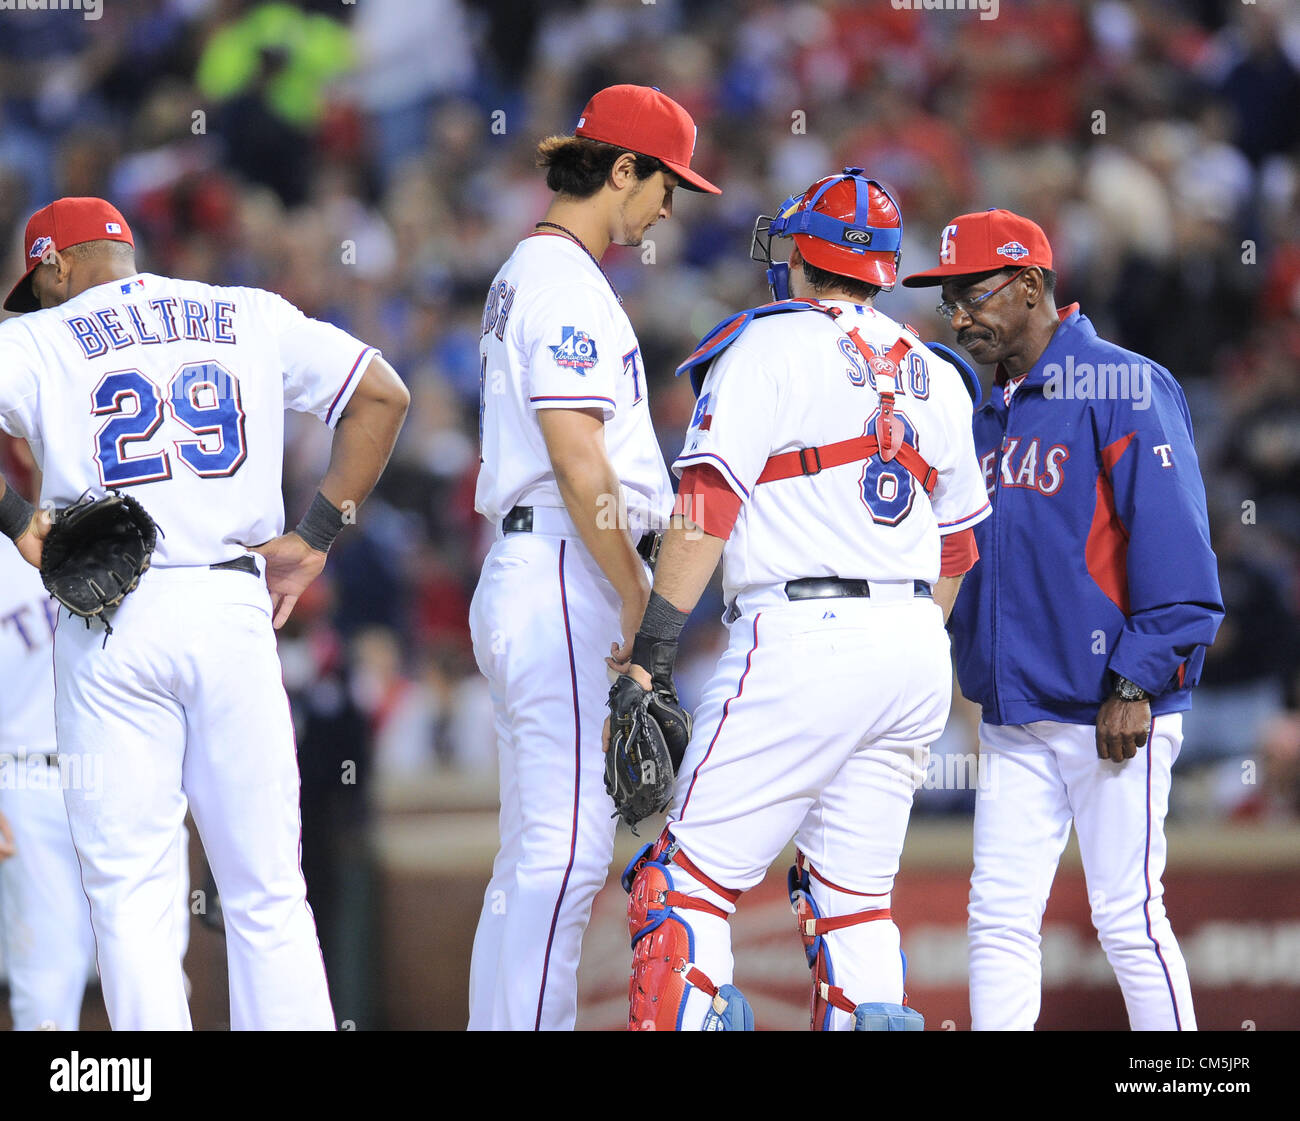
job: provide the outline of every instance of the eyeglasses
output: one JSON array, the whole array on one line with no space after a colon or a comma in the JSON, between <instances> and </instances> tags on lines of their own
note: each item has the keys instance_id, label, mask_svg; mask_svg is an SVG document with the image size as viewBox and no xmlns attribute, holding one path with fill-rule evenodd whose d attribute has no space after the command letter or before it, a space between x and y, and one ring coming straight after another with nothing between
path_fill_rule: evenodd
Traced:
<instances>
[{"instance_id":1,"label":"eyeglasses","mask_svg":"<svg viewBox=\"0 0 1300 1121\"><path fill-rule=\"evenodd\" d=\"M1020 268L1001 284L989 291L977 297L971 298L962 298L950 301L945 301L937 305L936 311L945 319L951 320L958 310L970 315L974 309L1011 284L1026 269Z\"/></svg>"}]
</instances>

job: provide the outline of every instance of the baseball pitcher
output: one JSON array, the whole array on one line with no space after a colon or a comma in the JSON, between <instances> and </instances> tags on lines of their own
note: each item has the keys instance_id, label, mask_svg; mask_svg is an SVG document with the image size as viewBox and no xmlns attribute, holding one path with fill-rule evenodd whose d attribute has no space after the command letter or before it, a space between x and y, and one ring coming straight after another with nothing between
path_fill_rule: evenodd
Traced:
<instances>
[{"instance_id":1,"label":"baseball pitcher","mask_svg":"<svg viewBox=\"0 0 1300 1121\"><path fill-rule=\"evenodd\" d=\"M543 220L517 247L489 288L480 341L482 458L475 505L496 531L470 608L476 662L491 685L498 741L501 789L500 844L477 930L470 974L470 1029L572 1029L576 1019L578 958L593 899L605 880L613 850L614 824L602 785L600 730L608 682L603 658L633 633L649 592L649 561L672 502L671 485L652 426L644 366L633 327L599 261L610 244L637 245L652 225L671 216L674 188L719 193L690 167L696 130L690 116L669 97L650 87L619 85L597 92L584 109L573 136L543 140L537 155L555 197Z\"/></svg>"}]
</instances>

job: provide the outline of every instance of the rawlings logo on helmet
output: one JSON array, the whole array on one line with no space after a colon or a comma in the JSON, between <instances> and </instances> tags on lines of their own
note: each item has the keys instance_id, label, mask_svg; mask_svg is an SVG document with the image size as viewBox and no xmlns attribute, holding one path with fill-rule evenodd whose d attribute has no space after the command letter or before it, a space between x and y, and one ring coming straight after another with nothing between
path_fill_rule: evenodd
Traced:
<instances>
[{"instance_id":1,"label":"rawlings logo on helmet","mask_svg":"<svg viewBox=\"0 0 1300 1121\"><path fill-rule=\"evenodd\" d=\"M53 246L53 242L51 237L47 235L43 235L35 239L29 252L29 258L43 259L45 255Z\"/></svg>"},{"instance_id":2,"label":"rawlings logo on helmet","mask_svg":"<svg viewBox=\"0 0 1300 1121\"><path fill-rule=\"evenodd\" d=\"M861 167L847 167L842 174L822 177L801 195L792 195L780 206L775 217L760 214L755 225L750 257L767 265L769 283L775 300L789 299L789 265L771 260L771 239L791 237L807 265L888 291L896 281L903 225L895 200L880 182L866 177Z\"/></svg>"},{"instance_id":3,"label":"rawlings logo on helmet","mask_svg":"<svg viewBox=\"0 0 1300 1121\"><path fill-rule=\"evenodd\" d=\"M999 247L995 250L996 253L1014 260L1018 260L1029 255L1029 250L1017 241L1011 241Z\"/></svg>"}]
</instances>

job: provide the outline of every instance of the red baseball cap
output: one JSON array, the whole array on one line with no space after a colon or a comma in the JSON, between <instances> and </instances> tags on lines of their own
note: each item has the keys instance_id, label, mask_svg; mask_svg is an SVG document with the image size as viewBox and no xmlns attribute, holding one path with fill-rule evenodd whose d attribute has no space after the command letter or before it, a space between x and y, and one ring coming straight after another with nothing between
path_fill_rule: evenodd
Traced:
<instances>
[{"instance_id":1,"label":"red baseball cap","mask_svg":"<svg viewBox=\"0 0 1300 1121\"><path fill-rule=\"evenodd\" d=\"M698 132L690 114L681 106L656 88L624 84L609 87L596 93L586 105L575 129L576 136L612 144L636 153L657 158L680 178L682 186L694 191L719 195L722 190L689 168Z\"/></svg>"},{"instance_id":2,"label":"red baseball cap","mask_svg":"<svg viewBox=\"0 0 1300 1121\"><path fill-rule=\"evenodd\" d=\"M1042 229L1033 221L1004 209L990 209L986 211L961 215L953 219L942 231L938 267L907 276L902 282L905 287L922 287L940 285L949 277L990 272L1008 267L1024 268L1034 266L1051 269L1053 260L1051 248Z\"/></svg>"},{"instance_id":3,"label":"red baseball cap","mask_svg":"<svg viewBox=\"0 0 1300 1121\"><path fill-rule=\"evenodd\" d=\"M38 310L40 306L31 287L31 275L50 250L62 251L74 245L94 240L109 240L134 245L132 234L125 220L117 209L104 200L92 197L67 197L57 200L33 214L27 223L23 242L27 270L10 292L3 305L5 310L19 312Z\"/></svg>"}]
</instances>

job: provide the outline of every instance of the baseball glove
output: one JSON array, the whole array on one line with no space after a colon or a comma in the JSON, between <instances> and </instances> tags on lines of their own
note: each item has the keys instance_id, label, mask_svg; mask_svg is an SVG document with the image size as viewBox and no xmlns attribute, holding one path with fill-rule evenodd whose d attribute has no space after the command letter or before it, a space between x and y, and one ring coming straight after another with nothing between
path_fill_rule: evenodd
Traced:
<instances>
[{"instance_id":1,"label":"baseball glove","mask_svg":"<svg viewBox=\"0 0 1300 1121\"><path fill-rule=\"evenodd\" d=\"M610 720L609 742L605 760L605 788L615 803L615 816L621 817L636 834L636 825L645 818L664 811L671 801L676 771L690 738L691 718L679 705L671 683L646 691L629 676L621 675L612 685L609 696Z\"/></svg>"},{"instance_id":2,"label":"baseball glove","mask_svg":"<svg viewBox=\"0 0 1300 1121\"><path fill-rule=\"evenodd\" d=\"M109 634L113 631L103 613L119 604L137 585L141 576L149 567L157 536L157 525L135 498L115 492L96 500L86 496L74 504L56 512L51 529L43 544L41 578L48 592L72 613L87 620L101 618Z\"/></svg>"}]
</instances>

